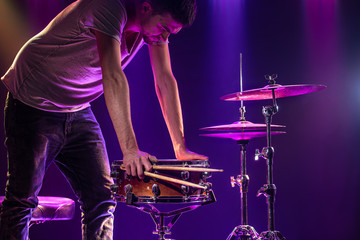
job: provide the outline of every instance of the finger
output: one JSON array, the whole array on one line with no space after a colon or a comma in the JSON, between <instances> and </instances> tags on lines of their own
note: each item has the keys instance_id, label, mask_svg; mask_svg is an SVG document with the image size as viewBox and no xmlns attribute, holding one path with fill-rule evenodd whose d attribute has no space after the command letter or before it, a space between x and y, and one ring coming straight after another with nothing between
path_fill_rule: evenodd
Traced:
<instances>
[{"instance_id":1,"label":"finger","mask_svg":"<svg viewBox=\"0 0 360 240\"><path fill-rule=\"evenodd\" d=\"M149 155L148 159L153 163L158 163L159 161L155 156L151 155Z\"/></svg>"},{"instance_id":2,"label":"finger","mask_svg":"<svg viewBox=\"0 0 360 240\"><path fill-rule=\"evenodd\" d=\"M198 155L198 159L201 160L207 160L210 159L206 156L202 155Z\"/></svg>"},{"instance_id":3,"label":"finger","mask_svg":"<svg viewBox=\"0 0 360 240\"><path fill-rule=\"evenodd\" d=\"M137 157L136 156L131 164L131 175L134 177L138 176L137 175L137 170L139 163L139 158Z\"/></svg>"},{"instance_id":4,"label":"finger","mask_svg":"<svg viewBox=\"0 0 360 240\"><path fill-rule=\"evenodd\" d=\"M131 171L131 167L128 163L125 167L126 171L126 174L130 176L131 175L132 175Z\"/></svg>"},{"instance_id":5,"label":"finger","mask_svg":"<svg viewBox=\"0 0 360 240\"><path fill-rule=\"evenodd\" d=\"M200 154L193 153L193 155L192 155L194 159L201 160L208 160L208 157Z\"/></svg>"},{"instance_id":6,"label":"finger","mask_svg":"<svg viewBox=\"0 0 360 240\"><path fill-rule=\"evenodd\" d=\"M136 170L137 176L141 179L145 178L144 177L143 169L142 158L138 158L136 162Z\"/></svg>"},{"instance_id":7,"label":"finger","mask_svg":"<svg viewBox=\"0 0 360 240\"><path fill-rule=\"evenodd\" d=\"M150 172L151 170L152 172L152 165L149 161L150 157L147 158L143 160L143 165L146 171Z\"/></svg>"},{"instance_id":8,"label":"finger","mask_svg":"<svg viewBox=\"0 0 360 240\"><path fill-rule=\"evenodd\" d=\"M132 165L130 169L131 169L130 175L134 177L136 177L136 166Z\"/></svg>"},{"instance_id":9,"label":"finger","mask_svg":"<svg viewBox=\"0 0 360 240\"><path fill-rule=\"evenodd\" d=\"M203 155L192 152L189 151L186 155L180 157L177 159L181 161L194 160L208 160L208 157Z\"/></svg>"}]
</instances>

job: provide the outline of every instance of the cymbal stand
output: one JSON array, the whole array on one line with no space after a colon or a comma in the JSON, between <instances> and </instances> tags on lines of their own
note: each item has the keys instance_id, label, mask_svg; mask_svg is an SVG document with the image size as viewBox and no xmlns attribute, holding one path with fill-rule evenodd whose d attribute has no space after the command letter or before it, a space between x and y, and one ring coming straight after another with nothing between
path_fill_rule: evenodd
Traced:
<instances>
[{"instance_id":1,"label":"cymbal stand","mask_svg":"<svg viewBox=\"0 0 360 240\"><path fill-rule=\"evenodd\" d=\"M258 192L258 196L263 195L267 198L268 212L268 230L261 233L259 237L260 240L266 239L271 240L286 240L279 231L275 231L274 211L274 207L276 191L276 187L273 181L273 159L274 149L271 145L271 124L273 115L278 112L278 107L276 101L275 92L272 88L273 106L263 106L262 112L265 118L266 125L267 131L267 147L263 148L261 154L257 148L255 155L255 160L258 160L260 157L266 160L267 164L267 182ZM275 84L276 75L272 76L265 76L269 80L269 84Z\"/></svg>"},{"instance_id":2,"label":"cymbal stand","mask_svg":"<svg viewBox=\"0 0 360 240\"><path fill-rule=\"evenodd\" d=\"M231 234L228 236L227 240L234 240L238 239L245 240L254 240L258 239L258 234L253 227L248 225L247 202L247 197L249 181L249 177L246 170L246 146L249 142L249 140L240 140L236 142L240 145L241 155L241 175L238 175L236 179L232 176L231 179L231 183L232 187L239 186L240 190L241 198L241 225L235 227ZM244 116L245 112L245 107L242 105L240 109L241 115L240 121L246 121Z\"/></svg>"}]
</instances>

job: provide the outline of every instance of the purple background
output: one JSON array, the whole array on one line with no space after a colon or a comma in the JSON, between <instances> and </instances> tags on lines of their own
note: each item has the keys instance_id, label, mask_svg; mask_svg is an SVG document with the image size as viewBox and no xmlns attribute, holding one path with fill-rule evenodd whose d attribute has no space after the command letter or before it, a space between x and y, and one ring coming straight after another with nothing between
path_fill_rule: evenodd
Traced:
<instances>
[{"instance_id":1,"label":"purple background","mask_svg":"<svg viewBox=\"0 0 360 240\"><path fill-rule=\"evenodd\" d=\"M273 145L275 149L274 168L274 180L278 189L276 199L276 228L289 240L336 239L357 239L360 219L360 164L358 150L360 133L359 129L360 80L360 3L356 0L295 0L289 1L271 0L198 0L198 17L193 26L170 38L170 46L174 73L178 80L183 111L186 141L191 149L209 156L213 168L222 168L225 172L212 175L211 179L217 202L183 215L172 229L174 239L225 239L240 222L240 204L238 188L231 188L229 178L240 173L239 146L232 140L201 137L199 128L209 126L231 123L239 119L239 102L226 102L219 99L223 95L239 91L239 54L243 53L243 68L244 90L262 87L267 84L263 76L267 74L279 74L278 83L285 85L300 84L327 84L327 90L307 95L278 99L280 110L275 116L272 123L286 125L287 134L273 137ZM133 121L140 147L162 159L174 158L170 141L155 94L147 49L144 47L125 70L130 83ZM31 36L39 31L72 0L13 0L1 2L0 10L0 74L5 73L19 48ZM250 179L249 196L249 223L259 232L267 229L266 202L264 197L256 198L256 192L266 181L266 167L264 159L255 163L253 159L255 149L266 146L265 139L253 139L248 146L247 162ZM116 211L114 239L158 239L150 233L155 229L151 218L146 214L119 204ZM31 227L30 239L80 239L80 212L77 205L76 215L73 221L49 222ZM92 105L104 132L111 161L122 158L103 100L99 98ZM71 189L57 168L51 165L40 195L61 196L76 199ZM246 119L255 123L264 123L260 107L270 104L269 100L246 102ZM0 144L0 190L4 190L6 175L6 149ZM2 86L0 90L1 108L5 102L6 88ZM2 129L0 138L4 141L4 134Z\"/></svg>"}]
</instances>

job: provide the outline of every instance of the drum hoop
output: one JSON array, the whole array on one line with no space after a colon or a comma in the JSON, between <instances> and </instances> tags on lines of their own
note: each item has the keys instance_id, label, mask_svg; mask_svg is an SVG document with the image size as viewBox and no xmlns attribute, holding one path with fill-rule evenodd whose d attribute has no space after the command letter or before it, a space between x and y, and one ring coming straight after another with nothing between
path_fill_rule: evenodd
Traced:
<instances>
[{"instance_id":1,"label":"drum hoop","mask_svg":"<svg viewBox=\"0 0 360 240\"><path fill-rule=\"evenodd\" d=\"M136 195L137 199L136 203L205 203L211 201L211 198L207 195L193 195L188 197L170 196L164 196L155 198L147 196L137 196ZM114 197L119 201L122 202L126 203L126 199L123 195L119 196L118 195Z\"/></svg>"},{"instance_id":2,"label":"drum hoop","mask_svg":"<svg viewBox=\"0 0 360 240\"><path fill-rule=\"evenodd\" d=\"M153 163L153 165L159 165L180 166L197 167L201 166L199 167L209 168L210 166L210 164L209 160L196 160L180 161L176 159L160 159L158 163ZM112 164L113 167L118 166L120 166L123 162L123 160L115 160Z\"/></svg>"}]
</instances>

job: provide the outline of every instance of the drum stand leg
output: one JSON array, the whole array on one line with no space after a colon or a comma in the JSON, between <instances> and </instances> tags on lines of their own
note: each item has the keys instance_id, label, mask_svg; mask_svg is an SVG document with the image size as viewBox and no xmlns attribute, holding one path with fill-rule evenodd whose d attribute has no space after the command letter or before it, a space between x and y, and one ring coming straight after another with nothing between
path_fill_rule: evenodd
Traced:
<instances>
[{"instance_id":1,"label":"drum stand leg","mask_svg":"<svg viewBox=\"0 0 360 240\"><path fill-rule=\"evenodd\" d=\"M263 114L265 117L267 129L267 147L263 148L261 153L257 150L255 155L255 159L261 157L266 160L267 164L267 182L258 192L258 196L263 195L267 198L268 212L268 230L261 233L258 240L286 240L279 231L275 231L274 210L275 197L276 193L276 187L273 181L273 159L274 149L271 145L271 126L272 116L278 111L278 107L276 101L274 90L272 90L273 96L273 106L267 106L263 107Z\"/></svg>"},{"instance_id":2,"label":"drum stand leg","mask_svg":"<svg viewBox=\"0 0 360 240\"><path fill-rule=\"evenodd\" d=\"M170 230L182 214L182 213L193 210L194 210L202 205L194 205L176 210L168 212L163 213L158 210L153 206L151 204L151 209L149 212L145 211L143 212L147 212L152 218L156 226L156 230L152 232L154 233L152 234L158 234L159 236L159 240L171 240L166 238L165 239L165 235L169 235L171 234ZM172 218L169 223L165 226L165 219L163 218L170 218L171 216Z\"/></svg>"},{"instance_id":3,"label":"drum stand leg","mask_svg":"<svg viewBox=\"0 0 360 240\"><path fill-rule=\"evenodd\" d=\"M258 234L253 227L248 225L247 202L247 197L249 181L249 177L246 172L246 146L250 140L241 140L237 142L239 143L241 150L241 175L238 175L237 178L231 177L231 183L232 187L239 186L241 195L241 225L235 227L231 234L228 236L227 240L235 240L239 239L244 240L254 240L258 239Z\"/></svg>"},{"instance_id":4,"label":"drum stand leg","mask_svg":"<svg viewBox=\"0 0 360 240\"><path fill-rule=\"evenodd\" d=\"M170 230L182 214L182 213L194 210L201 206L202 206L216 202L215 195L211 189L209 192L209 201L201 203L192 205L168 212L161 212L153 205L149 203L143 206L134 203L136 196L132 193L127 193L127 205L135 208L150 215L152 218L156 226L156 230L152 232L159 235L159 240L175 240L173 239L169 239L165 238L165 235L169 235L171 234ZM169 223L165 226L165 218L172 218Z\"/></svg>"}]
</instances>

